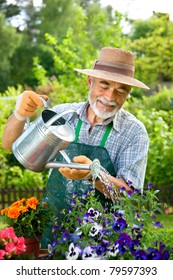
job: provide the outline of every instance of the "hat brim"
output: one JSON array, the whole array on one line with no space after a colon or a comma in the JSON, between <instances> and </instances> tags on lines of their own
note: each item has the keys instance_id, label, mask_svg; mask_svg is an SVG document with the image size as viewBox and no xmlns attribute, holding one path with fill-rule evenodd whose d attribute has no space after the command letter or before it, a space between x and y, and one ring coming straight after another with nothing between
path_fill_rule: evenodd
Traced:
<instances>
[{"instance_id":1,"label":"hat brim","mask_svg":"<svg viewBox=\"0 0 173 280\"><path fill-rule=\"evenodd\" d=\"M108 80L117 82L132 86L132 87L136 87L148 90L150 89L148 86L136 79L132 77L123 75L118 73L114 73L100 70L92 69L80 69L74 68L77 72L90 76L92 76L98 78L106 79Z\"/></svg>"}]
</instances>

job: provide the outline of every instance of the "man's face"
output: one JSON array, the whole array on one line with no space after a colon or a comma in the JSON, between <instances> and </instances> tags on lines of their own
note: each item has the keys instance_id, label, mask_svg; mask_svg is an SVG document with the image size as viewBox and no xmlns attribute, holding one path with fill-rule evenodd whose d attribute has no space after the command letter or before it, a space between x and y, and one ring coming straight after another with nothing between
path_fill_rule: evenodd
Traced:
<instances>
[{"instance_id":1,"label":"man's face","mask_svg":"<svg viewBox=\"0 0 173 280\"><path fill-rule=\"evenodd\" d=\"M116 115L117 111L122 107L130 91L131 87L127 85L107 80L103 79L95 78L89 76L88 78L89 94L89 102L92 109L99 118L106 119Z\"/></svg>"}]
</instances>

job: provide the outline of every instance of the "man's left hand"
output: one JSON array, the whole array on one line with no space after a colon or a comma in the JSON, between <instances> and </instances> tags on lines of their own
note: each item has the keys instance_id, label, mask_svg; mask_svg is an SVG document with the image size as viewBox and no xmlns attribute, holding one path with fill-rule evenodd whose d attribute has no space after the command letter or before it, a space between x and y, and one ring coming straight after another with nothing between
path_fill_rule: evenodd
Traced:
<instances>
[{"instance_id":1,"label":"man's left hand","mask_svg":"<svg viewBox=\"0 0 173 280\"><path fill-rule=\"evenodd\" d=\"M60 168L58 169L61 174L68 179L78 180L85 179L85 177L86 177L90 174L90 170L84 170L74 169L66 167L64 168ZM86 164L88 165L89 163L89 166L92 162L88 157L81 155L82 156L77 156L73 158L74 163Z\"/></svg>"}]
</instances>

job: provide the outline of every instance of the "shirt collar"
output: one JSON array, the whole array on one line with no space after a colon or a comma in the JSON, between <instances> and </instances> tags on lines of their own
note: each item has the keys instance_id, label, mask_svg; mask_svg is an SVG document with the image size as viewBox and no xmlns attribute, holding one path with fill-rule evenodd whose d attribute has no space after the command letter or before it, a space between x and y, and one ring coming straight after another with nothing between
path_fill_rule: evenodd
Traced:
<instances>
[{"instance_id":1,"label":"shirt collar","mask_svg":"<svg viewBox=\"0 0 173 280\"><path fill-rule=\"evenodd\" d=\"M121 108L117 113L113 119L113 128L119 132L120 130L120 122Z\"/></svg>"}]
</instances>

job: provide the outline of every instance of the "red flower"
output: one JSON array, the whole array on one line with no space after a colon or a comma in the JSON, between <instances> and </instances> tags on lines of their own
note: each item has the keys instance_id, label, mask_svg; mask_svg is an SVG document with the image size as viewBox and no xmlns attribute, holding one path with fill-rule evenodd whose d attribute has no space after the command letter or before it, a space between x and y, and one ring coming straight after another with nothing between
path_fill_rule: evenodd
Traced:
<instances>
[{"instance_id":1,"label":"red flower","mask_svg":"<svg viewBox=\"0 0 173 280\"><path fill-rule=\"evenodd\" d=\"M0 250L0 260L4 260L4 256L6 252L4 250Z\"/></svg>"},{"instance_id":2,"label":"red flower","mask_svg":"<svg viewBox=\"0 0 173 280\"><path fill-rule=\"evenodd\" d=\"M14 228L12 227L8 227L0 231L0 245L2 249L0 251L0 260L9 259L13 256L16 255L20 254L21 252L25 251L26 247L23 237L17 237L14 231Z\"/></svg>"}]
</instances>

